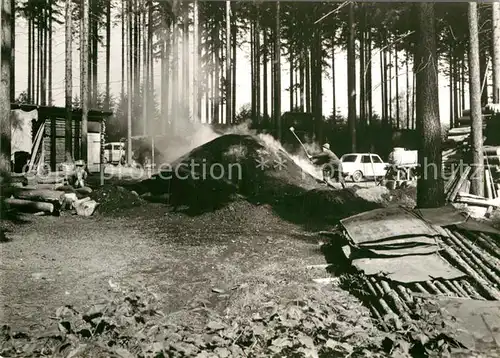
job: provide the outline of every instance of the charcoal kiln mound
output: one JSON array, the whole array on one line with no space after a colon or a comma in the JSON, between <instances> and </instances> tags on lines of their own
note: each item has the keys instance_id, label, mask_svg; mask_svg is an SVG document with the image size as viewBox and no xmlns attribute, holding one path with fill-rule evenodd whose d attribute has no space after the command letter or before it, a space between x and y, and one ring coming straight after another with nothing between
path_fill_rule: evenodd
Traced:
<instances>
[{"instance_id":1,"label":"charcoal kiln mound","mask_svg":"<svg viewBox=\"0 0 500 358\"><path fill-rule=\"evenodd\" d=\"M149 193L157 197L166 194L168 204L177 207L186 206L193 212L212 210L218 209L238 197L243 197L252 203L274 203L279 202L288 197L297 195L318 187L317 179L305 172L279 144L267 137L236 134L226 134L194 149L178 159L162 170L152 178L140 183L133 189L140 193Z\"/></svg>"},{"instance_id":2,"label":"charcoal kiln mound","mask_svg":"<svg viewBox=\"0 0 500 358\"><path fill-rule=\"evenodd\" d=\"M105 215L119 213L126 209L137 207L141 205L143 201L139 196L121 186L117 186L109 184L102 185L104 186L99 187L89 194L90 198L98 202L97 212Z\"/></svg>"}]
</instances>

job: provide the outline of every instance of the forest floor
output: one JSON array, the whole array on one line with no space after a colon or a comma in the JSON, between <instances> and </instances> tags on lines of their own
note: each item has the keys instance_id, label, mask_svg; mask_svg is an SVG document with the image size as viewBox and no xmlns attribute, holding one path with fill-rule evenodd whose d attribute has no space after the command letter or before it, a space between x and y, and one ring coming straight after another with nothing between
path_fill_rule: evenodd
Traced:
<instances>
[{"instance_id":1,"label":"forest floor","mask_svg":"<svg viewBox=\"0 0 500 358\"><path fill-rule=\"evenodd\" d=\"M303 224L284 219L269 205L256 205L237 199L221 209L195 216L170 211L165 205L143 202L130 208L86 218L64 214L60 217L44 216L21 216L22 223L8 225L8 241L0 244L1 321L8 324L1 333L0 346L2 356L36 356L56 353L66 357L70 352L77 356L152 356L161 351L174 356L264 356L298 354L345 354L375 355L399 349L394 336L389 337L378 329L365 306L337 284L314 283L313 279L331 277L322 266L311 269L310 265L326 264L317 235ZM163 334L150 332L163 325ZM323 229L335 223L324 223Z\"/></svg>"}]
</instances>

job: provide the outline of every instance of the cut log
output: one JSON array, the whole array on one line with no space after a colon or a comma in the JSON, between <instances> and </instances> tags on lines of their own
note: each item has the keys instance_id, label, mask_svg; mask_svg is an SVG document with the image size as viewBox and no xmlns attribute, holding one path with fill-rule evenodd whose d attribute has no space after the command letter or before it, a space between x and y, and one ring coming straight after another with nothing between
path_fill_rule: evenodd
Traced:
<instances>
[{"instance_id":1,"label":"cut log","mask_svg":"<svg viewBox=\"0 0 500 358\"><path fill-rule=\"evenodd\" d=\"M483 152L485 156L500 156L500 146L484 146L483 148Z\"/></svg>"},{"instance_id":2,"label":"cut log","mask_svg":"<svg viewBox=\"0 0 500 358\"><path fill-rule=\"evenodd\" d=\"M55 213L56 209L52 203L42 202L12 198L5 199L5 201L8 205L21 211L26 212L39 212L41 211L51 213Z\"/></svg>"},{"instance_id":3,"label":"cut log","mask_svg":"<svg viewBox=\"0 0 500 358\"><path fill-rule=\"evenodd\" d=\"M481 199L477 199L466 197L461 195L457 197L455 201L460 203L469 204L474 206L487 207L491 206L495 208L496 208L500 207L500 203L499 201L495 199L491 199L489 200L485 198Z\"/></svg>"},{"instance_id":4,"label":"cut log","mask_svg":"<svg viewBox=\"0 0 500 358\"><path fill-rule=\"evenodd\" d=\"M499 165L500 163L500 156L496 155L485 155L484 157L484 161L486 164L493 165Z\"/></svg>"},{"instance_id":5,"label":"cut log","mask_svg":"<svg viewBox=\"0 0 500 358\"><path fill-rule=\"evenodd\" d=\"M80 194L88 194L92 193L92 189L89 187L83 187L75 189L76 192Z\"/></svg>"},{"instance_id":6,"label":"cut log","mask_svg":"<svg viewBox=\"0 0 500 358\"><path fill-rule=\"evenodd\" d=\"M64 185L65 181L65 178L63 177L36 177L36 182L39 184L57 184Z\"/></svg>"},{"instance_id":7,"label":"cut log","mask_svg":"<svg viewBox=\"0 0 500 358\"><path fill-rule=\"evenodd\" d=\"M92 200L86 200L85 202L81 202L75 206L76 211L79 216L87 216L85 217L91 216L94 212L98 204L96 201Z\"/></svg>"},{"instance_id":8,"label":"cut log","mask_svg":"<svg viewBox=\"0 0 500 358\"><path fill-rule=\"evenodd\" d=\"M60 191L45 189L30 189L20 188L14 195L15 198L35 201L42 202L47 202L61 205L64 201L64 193Z\"/></svg>"},{"instance_id":9,"label":"cut log","mask_svg":"<svg viewBox=\"0 0 500 358\"><path fill-rule=\"evenodd\" d=\"M493 191L491 185L490 172L487 168L484 172L484 177L486 193L488 199L493 199Z\"/></svg>"},{"instance_id":10,"label":"cut log","mask_svg":"<svg viewBox=\"0 0 500 358\"><path fill-rule=\"evenodd\" d=\"M456 263L459 269L461 269L472 278L473 278L476 283L481 289L483 291L491 298L495 300L500 300L500 292L484 281L484 279L477 274L457 253L453 248L447 246L443 249L449 257Z\"/></svg>"}]
</instances>

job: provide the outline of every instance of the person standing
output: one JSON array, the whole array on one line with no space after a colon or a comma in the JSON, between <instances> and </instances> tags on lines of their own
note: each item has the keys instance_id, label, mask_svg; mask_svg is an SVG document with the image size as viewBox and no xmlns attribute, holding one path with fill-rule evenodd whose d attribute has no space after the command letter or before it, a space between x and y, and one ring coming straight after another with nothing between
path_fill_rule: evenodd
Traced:
<instances>
[{"instance_id":1,"label":"person standing","mask_svg":"<svg viewBox=\"0 0 500 358\"><path fill-rule=\"evenodd\" d=\"M340 160L336 154L330 149L329 143L325 143L322 147L322 152L315 155L309 155L308 157L315 165L322 166L323 176L323 181L329 185L332 178L338 180L341 184L343 189L346 187L342 169L342 164Z\"/></svg>"}]
</instances>

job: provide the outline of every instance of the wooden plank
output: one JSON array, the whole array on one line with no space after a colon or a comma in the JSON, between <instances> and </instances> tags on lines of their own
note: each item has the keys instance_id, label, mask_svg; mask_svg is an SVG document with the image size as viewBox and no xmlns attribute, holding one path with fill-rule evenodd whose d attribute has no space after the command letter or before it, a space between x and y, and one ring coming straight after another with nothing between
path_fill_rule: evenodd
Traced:
<instances>
[{"instance_id":1,"label":"wooden plank","mask_svg":"<svg viewBox=\"0 0 500 358\"><path fill-rule=\"evenodd\" d=\"M456 186L454 186L450 193L448 198L447 199L452 202L454 201L464 181L467 180L469 174L471 170L471 167L467 166L460 176L460 178L458 181Z\"/></svg>"}]
</instances>

